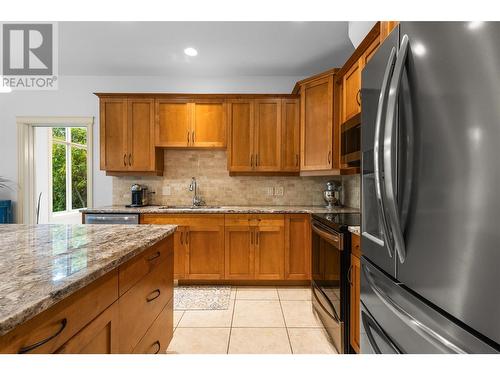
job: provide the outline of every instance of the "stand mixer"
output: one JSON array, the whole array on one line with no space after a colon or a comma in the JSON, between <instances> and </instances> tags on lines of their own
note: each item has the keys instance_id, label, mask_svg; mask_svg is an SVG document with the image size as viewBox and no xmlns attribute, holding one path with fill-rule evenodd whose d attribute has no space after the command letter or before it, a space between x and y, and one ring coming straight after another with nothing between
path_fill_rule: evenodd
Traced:
<instances>
[{"instance_id":1,"label":"stand mixer","mask_svg":"<svg viewBox=\"0 0 500 375\"><path fill-rule=\"evenodd\" d=\"M341 201L341 196L342 186L341 182L331 180L326 183L326 188L323 192L324 199L327 203L326 208L331 209L342 206Z\"/></svg>"}]
</instances>

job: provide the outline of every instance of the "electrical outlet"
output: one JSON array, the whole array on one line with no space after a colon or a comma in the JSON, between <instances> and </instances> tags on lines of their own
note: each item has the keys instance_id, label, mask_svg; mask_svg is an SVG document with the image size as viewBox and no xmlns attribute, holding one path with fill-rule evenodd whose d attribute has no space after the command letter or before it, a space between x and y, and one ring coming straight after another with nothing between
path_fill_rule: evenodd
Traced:
<instances>
[{"instance_id":1,"label":"electrical outlet","mask_svg":"<svg viewBox=\"0 0 500 375\"><path fill-rule=\"evenodd\" d=\"M274 191L273 188L274 187L267 187L267 195L269 196L273 196Z\"/></svg>"},{"instance_id":2,"label":"electrical outlet","mask_svg":"<svg viewBox=\"0 0 500 375\"><path fill-rule=\"evenodd\" d=\"M283 196L284 194L284 190L283 186L278 186L274 188L274 195L277 196Z\"/></svg>"},{"instance_id":3,"label":"electrical outlet","mask_svg":"<svg viewBox=\"0 0 500 375\"><path fill-rule=\"evenodd\" d=\"M162 189L162 195L166 196L170 196L171 194L171 190L170 186L166 185L168 186L163 186Z\"/></svg>"}]
</instances>

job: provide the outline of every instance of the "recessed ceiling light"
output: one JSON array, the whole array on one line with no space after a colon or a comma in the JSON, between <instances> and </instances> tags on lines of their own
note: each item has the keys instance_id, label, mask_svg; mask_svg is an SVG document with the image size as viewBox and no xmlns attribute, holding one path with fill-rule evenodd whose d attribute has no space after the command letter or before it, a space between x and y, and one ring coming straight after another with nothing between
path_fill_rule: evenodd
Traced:
<instances>
[{"instance_id":1,"label":"recessed ceiling light","mask_svg":"<svg viewBox=\"0 0 500 375\"><path fill-rule=\"evenodd\" d=\"M184 49L184 53L189 56L197 56L198 52L195 48L191 47L189 47Z\"/></svg>"}]
</instances>

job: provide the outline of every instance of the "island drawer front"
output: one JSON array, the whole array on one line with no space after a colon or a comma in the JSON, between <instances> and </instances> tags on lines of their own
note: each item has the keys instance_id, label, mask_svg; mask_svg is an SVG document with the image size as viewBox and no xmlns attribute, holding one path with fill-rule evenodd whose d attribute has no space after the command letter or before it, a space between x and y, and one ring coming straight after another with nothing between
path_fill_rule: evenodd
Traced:
<instances>
[{"instance_id":1,"label":"island drawer front","mask_svg":"<svg viewBox=\"0 0 500 375\"><path fill-rule=\"evenodd\" d=\"M225 226L250 226L254 227L273 226L273 227L280 226L284 226L284 214L225 214Z\"/></svg>"},{"instance_id":2,"label":"island drawer front","mask_svg":"<svg viewBox=\"0 0 500 375\"><path fill-rule=\"evenodd\" d=\"M119 317L120 353L131 353L152 323L164 307L173 297L173 253L169 253L168 258L124 294L119 300Z\"/></svg>"},{"instance_id":3,"label":"island drawer front","mask_svg":"<svg viewBox=\"0 0 500 375\"><path fill-rule=\"evenodd\" d=\"M140 219L140 224L165 224L183 226L201 226L220 225L224 225L224 214L141 214Z\"/></svg>"},{"instance_id":4,"label":"island drawer front","mask_svg":"<svg viewBox=\"0 0 500 375\"><path fill-rule=\"evenodd\" d=\"M173 236L170 236L154 245L149 249L135 257L120 267L119 272L119 294L122 295L140 280L167 259L173 251Z\"/></svg>"},{"instance_id":5,"label":"island drawer front","mask_svg":"<svg viewBox=\"0 0 500 375\"><path fill-rule=\"evenodd\" d=\"M173 300L172 298L163 309L159 315L144 336L136 346L133 351L134 354L165 354L173 335Z\"/></svg>"},{"instance_id":6,"label":"island drawer front","mask_svg":"<svg viewBox=\"0 0 500 375\"><path fill-rule=\"evenodd\" d=\"M53 353L91 321L118 299L118 271L114 270L72 295L64 299L45 311L0 338L0 353L35 353L44 354Z\"/></svg>"}]
</instances>

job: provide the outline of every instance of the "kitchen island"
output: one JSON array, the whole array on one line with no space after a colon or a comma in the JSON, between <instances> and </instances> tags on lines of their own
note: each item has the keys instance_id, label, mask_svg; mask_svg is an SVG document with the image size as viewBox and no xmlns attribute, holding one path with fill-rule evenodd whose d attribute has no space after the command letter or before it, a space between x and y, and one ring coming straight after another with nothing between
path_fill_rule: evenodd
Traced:
<instances>
[{"instance_id":1,"label":"kitchen island","mask_svg":"<svg viewBox=\"0 0 500 375\"><path fill-rule=\"evenodd\" d=\"M54 225L0 225L1 262L0 267L0 353L134 353L165 352L172 335L173 293L173 235L176 225Z\"/></svg>"}]
</instances>

